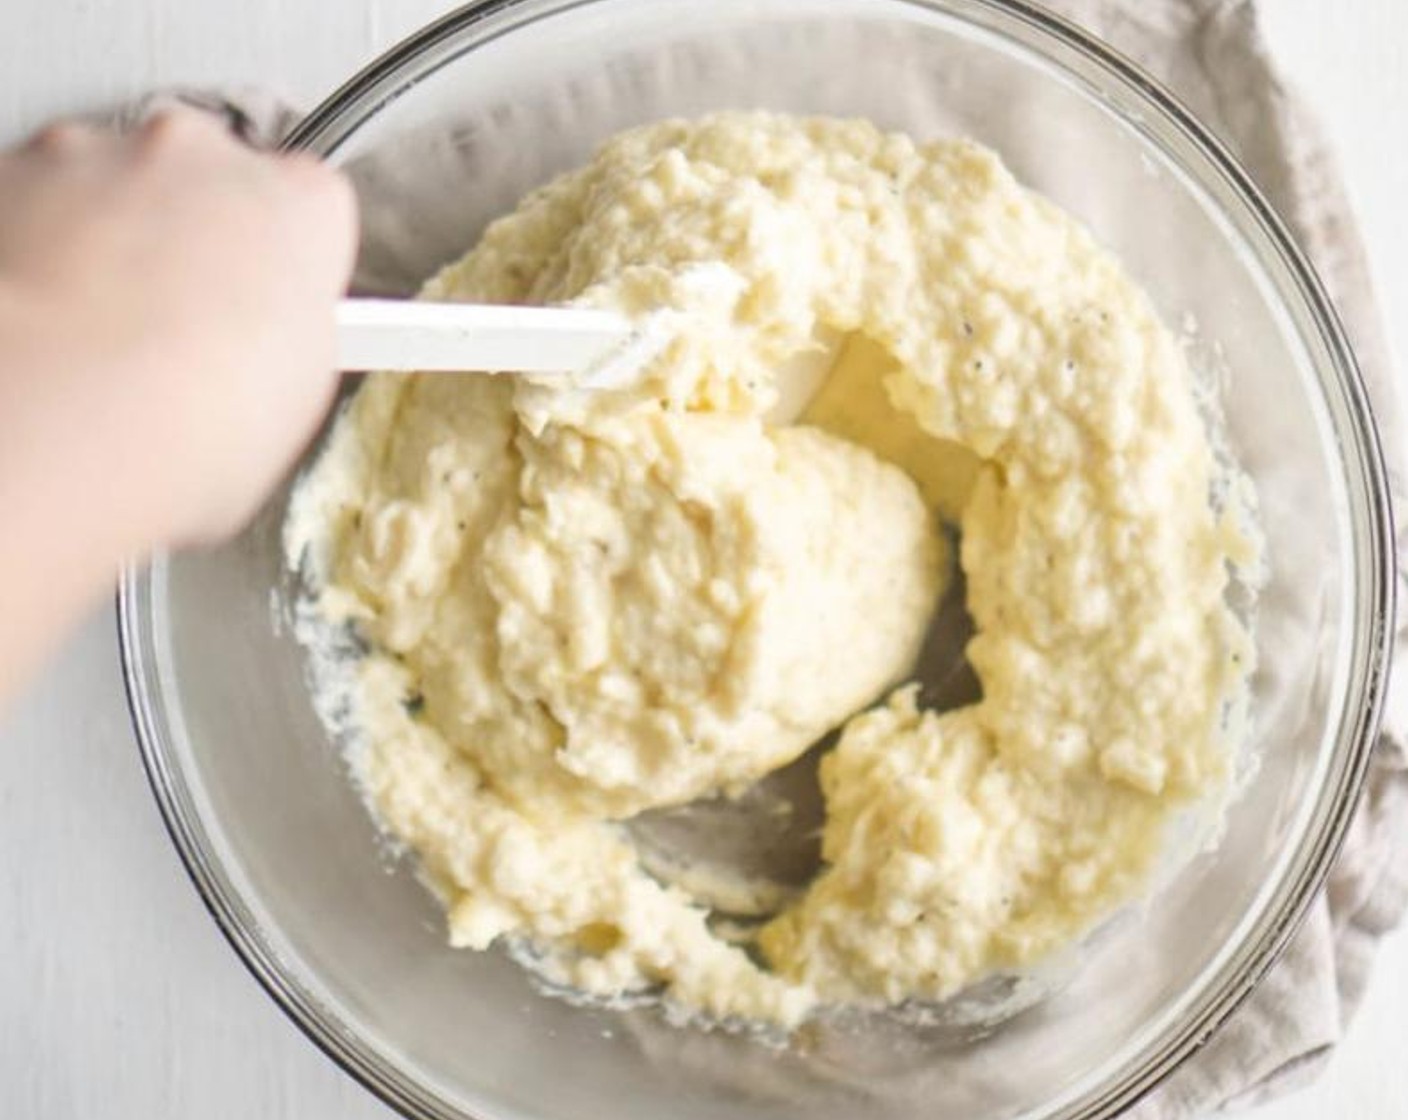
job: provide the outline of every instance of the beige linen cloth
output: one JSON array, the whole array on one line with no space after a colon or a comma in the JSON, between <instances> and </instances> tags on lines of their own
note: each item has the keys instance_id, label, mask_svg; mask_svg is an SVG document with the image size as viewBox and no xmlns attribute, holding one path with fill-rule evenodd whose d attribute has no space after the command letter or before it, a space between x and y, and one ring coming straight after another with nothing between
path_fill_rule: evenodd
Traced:
<instances>
[{"instance_id":1,"label":"beige linen cloth","mask_svg":"<svg viewBox=\"0 0 1408 1120\"><path fill-rule=\"evenodd\" d=\"M1333 156L1315 121L1279 77L1260 36L1253 0L1049 0L1048 6L1104 38L1168 86L1236 152L1310 254L1345 320L1375 403L1400 510L1407 510L1402 429L1395 384L1378 318L1362 246ZM1323 1066L1362 997L1378 938L1398 923L1408 897L1408 754L1405 748L1406 690L1399 688L1379 743L1363 804L1330 881L1288 950L1246 1004L1184 1067L1129 1114L1136 1120L1175 1120L1259 1103L1309 1081ZM176 95L224 114L236 130L255 142L273 143L296 119L296 114L269 95L254 92L223 95L184 93ZM397 238L398 223L373 220L365 224L379 237ZM152 109L151 98L131 110L136 116Z\"/></svg>"},{"instance_id":2,"label":"beige linen cloth","mask_svg":"<svg viewBox=\"0 0 1408 1120\"><path fill-rule=\"evenodd\" d=\"M1260 33L1252 0L1054 0L1048 5L1107 40L1167 85L1234 150L1308 253L1345 322L1374 402L1398 511L1408 510L1400 394L1379 320L1362 244L1332 152L1314 118L1280 78ZM1400 620L1396 643L1399 666L1361 808L1325 889L1285 954L1237 1014L1174 1077L1130 1113L1138 1120L1168 1120L1255 1105L1306 1083L1322 1069L1363 996L1378 939L1399 922L1408 899L1408 754L1405 748L1403 657L1406 629ZM1399 548L1408 546L1408 534L1399 533Z\"/></svg>"}]
</instances>

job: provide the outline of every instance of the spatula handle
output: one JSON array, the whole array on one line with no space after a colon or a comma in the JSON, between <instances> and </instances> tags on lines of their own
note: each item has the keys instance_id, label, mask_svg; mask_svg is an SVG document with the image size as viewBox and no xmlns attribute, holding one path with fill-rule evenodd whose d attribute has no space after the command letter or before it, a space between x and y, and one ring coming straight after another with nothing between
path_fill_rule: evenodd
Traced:
<instances>
[{"instance_id":1,"label":"spatula handle","mask_svg":"<svg viewBox=\"0 0 1408 1120\"><path fill-rule=\"evenodd\" d=\"M550 308L426 302L405 300L347 298L336 309L340 369L365 370L574 372L594 367L631 339L635 328L629 320L613 312L578 308Z\"/></svg>"}]
</instances>

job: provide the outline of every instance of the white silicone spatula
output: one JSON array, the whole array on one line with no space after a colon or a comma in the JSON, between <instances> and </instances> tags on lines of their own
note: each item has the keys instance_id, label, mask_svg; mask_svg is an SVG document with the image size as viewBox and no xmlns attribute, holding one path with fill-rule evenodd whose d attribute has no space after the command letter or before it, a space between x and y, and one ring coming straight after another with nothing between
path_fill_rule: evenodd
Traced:
<instances>
[{"instance_id":1,"label":"white silicone spatula","mask_svg":"<svg viewBox=\"0 0 1408 1120\"><path fill-rule=\"evenodd\" d=\"M580 308L552 308L349 298L341 301L336 314L340 368L347 370L379 370L524 372L538 375L560 373L582 387L612 387L630 378L665 341L658 322L650 318L637 323L611 311Z\"/></svg>"}]
</instances>

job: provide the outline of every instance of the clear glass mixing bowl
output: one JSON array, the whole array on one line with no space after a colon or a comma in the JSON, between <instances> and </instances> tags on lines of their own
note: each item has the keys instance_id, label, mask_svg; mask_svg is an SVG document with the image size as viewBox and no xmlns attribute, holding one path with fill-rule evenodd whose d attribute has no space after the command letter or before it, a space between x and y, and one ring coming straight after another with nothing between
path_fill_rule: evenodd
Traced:
<instances>
[{"instance_id":1,"label":"clear glass mixing bowl","mask_svg":"<svg viewBox=\"0 0 1408 1120\"><path fill-rule=\"evenodd\" d=\"M350 169L369 211L361 286L406 293L534 184L580 161L611 131L646 120L731 106L864 116L920 136L961 132L998 147L1019 176L1084 219L1124 259L1172 323L1197 321L1196 361L1219 368L1228 441L1258 486L1271 570L1260 608L1252 748L1258 760L1215 851L1200 854L1134 919L1116 923L1090 945L1064 991L982 1039L914 1029L814 1032L784 1051L727 1035L669 1028L650 1010L611 1014L542 997L504 955L450 951L436 904L405 867L390 874L369 819L312 707L301 652L287 628L279 540L285 493L236 542L212 551L160 558L122 580L121 641L134 717L152 783L176 844L218 923L272 996L339 1063L407 1114L441 1118L694 1118L1109 1117L1128 1105L1189 1055L1250 990L1286 942L1336 852L1366 768L1385 678L1393 594L1387 489L1364 392L1339 325L1310 269L1253 187L1206 131L1147 77L1085 35L1016 0L492 0L459 10L387 54L314 111L290 140Z\"/></svg>"}]
</instances>

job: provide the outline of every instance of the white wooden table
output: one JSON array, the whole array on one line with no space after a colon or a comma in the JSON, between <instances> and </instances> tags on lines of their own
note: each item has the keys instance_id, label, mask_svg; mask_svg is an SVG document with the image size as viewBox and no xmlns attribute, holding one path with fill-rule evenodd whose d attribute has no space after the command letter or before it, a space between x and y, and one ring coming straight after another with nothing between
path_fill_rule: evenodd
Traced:
<instances>
[{"instance_id":1,"label":"white wooden table","mask_svg":"<svg viewBox=\"0 0 1408 1120\"><path fill-rule=\"evenodd\" d=\"M34 692L0 726L0 1119L44 1120L200 1117L204 1120L267 1118L388 1120L390 1114L305 1041L243 971L201 908L164 835L140 771L121 695L110 612L103 611L82 628ZM310 104L378 50L446 8L445 0L0 0L0 143L9 142L52 115L102 104L160 84L235 82L270 86ZM1401 207L1408 194L1408 70L1400 61L1408 30L1405 0L1262 0L1266 28L1290 75L1317 102L1340 146L1370 245L1384 307L1401 311L1391 326L1396 353L1408 362L1408 240ZM1254 1120L1312 1120L1337 1115L1363 1120L1397 1120L1408 1115L1408 998L1408 934L1386 944L1368 1001L1326 1079L1301 1096L1259 1111Z\"/></svg>"}]
</instances>

